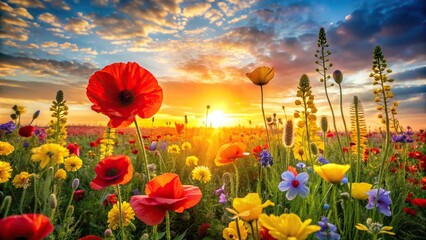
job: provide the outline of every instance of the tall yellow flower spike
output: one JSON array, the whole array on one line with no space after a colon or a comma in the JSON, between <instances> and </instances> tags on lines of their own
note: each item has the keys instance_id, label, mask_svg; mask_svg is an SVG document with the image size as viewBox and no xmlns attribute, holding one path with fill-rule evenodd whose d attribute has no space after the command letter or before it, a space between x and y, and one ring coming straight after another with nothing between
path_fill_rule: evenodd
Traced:
<instances>
[{"instance_id":1,"label":"tall yellow flower spike","mask_svg":"<svg viewBox=\"0 0 426 240\"><path fill-rule=\"evenodd\" d=\"M240 217L243 220L248 222L254 220L258 219L263 209L269 206L274 206L275 204L269 200L262 204L261 200L258 193L249 193L243 198L235 198L232 205L235 210L228 208L226 208L228 211L235 215L234 218Z\"/></svg>"},{"instance_id":2,"label":"tall yellow flower spike","mask_svg":"<svg viewBox=\"0 0 426 240\"><path fill-rule=\"evenodd\" d=\"M309 225L312 221L310 218L302 222L299 216L293 213L288 214L283 214L279 216L276 216L272 214L269 216L265 214L260 215L259 220L260 225L268 230L271 236L278 240L285 240L289 239L296 240L301 240L305 239L312 233L319 231L321 228L317 225Z\"/></svg>"},{"instance_id":3,"label":"tall yellow flower spike","mask_svg":"<svg viewBox=\"0 0 426 240\"><path fill-rule=\"evenodd\" d=\"M343 165L331 163L320 166L314 165L314 171L324 179L324 180L328 182L337 184L338 183L343 179L346 172L350 169L350 165Z\"/></svg>"}]
</instances>

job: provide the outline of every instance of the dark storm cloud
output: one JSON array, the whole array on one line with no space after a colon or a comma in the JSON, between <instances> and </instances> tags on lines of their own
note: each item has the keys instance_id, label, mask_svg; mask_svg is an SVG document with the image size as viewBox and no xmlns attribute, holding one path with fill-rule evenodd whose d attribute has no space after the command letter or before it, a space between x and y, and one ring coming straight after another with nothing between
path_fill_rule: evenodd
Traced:
<instances>
[{"instance_id":1,"label":"dark storm cloud","mask_svg":"<svg viewBox=\"0 0 426 240\"><path fill-rule=\"evenodd\" d=\"M421 67L417 68L410 70L409 70L399 73L397 73L391 76L393 79L398 80L413 80L426 79L426 66Z\"/></svg>"}]
</instances>

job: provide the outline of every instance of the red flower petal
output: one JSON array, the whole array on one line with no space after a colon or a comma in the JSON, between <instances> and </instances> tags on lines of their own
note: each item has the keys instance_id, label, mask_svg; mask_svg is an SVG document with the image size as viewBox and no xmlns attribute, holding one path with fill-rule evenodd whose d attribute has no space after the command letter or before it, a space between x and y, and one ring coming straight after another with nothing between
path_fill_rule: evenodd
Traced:
<instances>
[{"instance_id":1,"label":"red flower petal","mask_svg":"<svg viewBox=\"0 0 426 240\"><path fill-rule=\"evenodd\" d=\"M95 190L100 190L104 188L112 185L114 186L118 184L126 184L132 179L133 173L133 167L131 161L129 157L125 155L112 155L114 156L109 156L100 161L95 167L96 176L89 185Z\"/></svg>"},{"instance_id":2,"label":"red flower petal","mask_svg":"<svg viewBox=\"0 0 426 240\"><path fill-rule=\"evenodd\" d=\"M21 239L36 240L42 239L49 235L53 230L54 228L49 218L41 214L25 214L21 215L16 215L10 216L0 220L0 239L5 240Z\"/></svg>"}]
</instances>

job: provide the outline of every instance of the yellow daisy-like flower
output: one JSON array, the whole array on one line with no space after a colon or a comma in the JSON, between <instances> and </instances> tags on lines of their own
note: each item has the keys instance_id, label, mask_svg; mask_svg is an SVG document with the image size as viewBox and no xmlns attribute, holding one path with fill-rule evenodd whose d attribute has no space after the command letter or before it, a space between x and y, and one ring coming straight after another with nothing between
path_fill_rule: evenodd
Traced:
<instances>
[{"instance_id":1,"label":"yellow daisy-like flower","mask_svg":"<svg viewBox=\"0 0 426 240\"><path fill-rule=\"evenodd\" d=\"M12 168L10 164L8 162L0 161L0 183L8 182L11 177Z\"/></svg>"},{"instance_id":2,"label":"yellow daisy-like flower","mask_svg":"<svg viewBox=\"0 0 426 240\"><path fill-rule=\"evenodd\" d=\"M185 152L185 150L189 150L193 147L192 146L190 142L184 142L181 147L183 151L184 150Z\"/></svg>"},{"instance_id":3,"label":"yellow daisy-like flower","mask_svg":"<svg viewBox=\"0 0 426 240\"><path fill-rule=\"evenodd\" d=\"M131 221L135 219L135 214L130 204L125 201L121 203L121 213L123 226L127 226L129 225ZM108 213L108 227L114 230L118 228L119 227L120 217L120 213L118 205L118 201Z\"/></svg>"},{"instance_id":4,"label":"yellow daisy-like flower","mask_svg":"<svg viewBox=\"0 0 426 240\"><path fill-rule=\"evenodd\" d=\"M82 161L78 156L74 155L71 156L65 159L65 169L66 171L70 171L74 172L78 170L82 167L83 162Z\"/></svg>"},{"instance_id":5,"label":"yellow daisy-like flower","mask_svg":"<svg viewBox=\"0 0 426 240\"><path fill-rule=\"evenodd\" d=\"M243 220L246 221L250 221L258 219L263 209L269 206L274 206L275 204L269 200L262 204L261 200L258 193L249 193L243 198L234 198L233 203L232 205L235 210L229 208L225 208L229 211L236 216L233 218L239 217Z\"/></svg>"},{"instance_id":6,"label":"yellow daisy-like flower","mask_svg":"<svg viewBox=\"0 0 426 240\"><path fill-rule=\"evenodd\" d=\"M393 229L393 227L391 226L383 226L383 224L377 222L373 222L371 218L368 218L366 222L367 224L367 226L363 224L359 223L355 226L358 230L365 231L372 235L377 236L378 234L382 234L395 235L395 233L389 231Z\"/></svg>"},{"instance_id":7,"label":"yellow daisy-like flower","mask_svg":"<svg viewBox=\"0 0 426 240\"><path fill-rule=\"evenodd\" d=\"M238 238L238 233L236 225L236 221L233 221L229 223L227 228L224 229L222 235L224 239L229 240L244 240L246 239L248 234L247 230L244 226L244 222L240 220L239 222L238 220L238 226L240 233L241 239Z\"/></svg>"},{"instance_id":8,"label":"yellow daisy-like flower","mask_svg":"<svg viewBox=\"0 0 426 240\"><path fill-rule=\"evenodd\" d=\"M68 157L69 153L68 149L65 148L58 144L52 143L48 143L39 147L33 148L32 151L32 157L31 157L34 162L40 162L40 168L45 168L50 162L54 165L64 163L64 157Z\"/></svg>"},{"instance_id":9,"label":"yellow daisy-like flower","mask_svg":"<svg viewBox=\"0 0 426 240\"><path fill-rule=\"evenodd\" d=\"M0 156L3 155L7 156L8 155L13 152L15 148L13 148L15 147L7 142L4 142L0 141Z\"/></svg>"},{"instance_id":10,"label":"yellow daisy-like flower","mask_svg":"<svg viewBox=\"0 0 426 240\"><path fill-rule=\"evenodd\" d=\"M67 176L67 172L63 169L61 168L57 170L55 174L55 178L61 180L65 180Z\"/></svg>"},{"instance_id":11,"label":"yellow daisy-like flower","mask_svg":"<svg viewBox=\"0 0 426 240\"><path fill-rule=\"evenodd\" d=\"M201 182L206 183L210 181L212 176L209 168L205 166L197 166L197 167L193 169L192 174L192 178L193 180L197 180Z\"/></svg>"},{"instance_id":12,"label":"yellow daisy-like flower","mask_svg":"<svg viewBox=\"0 0 426 240\"><path fill-rule=\"evenodd\" d=\"M187 166L197 166L198 164L199 159L195 156L189 156L187 157L185 162Z\"/></svg>"},{"instance_id":13,"label":"yellow daisy-like flower","mask_svg":"<svg viewBox=\"0 0 426 240\"><path fill-rule=\"evenodd\" d=\"M167 147L169 148L167 149L169 153L177 154L180 153L180 149L178 145L174 144L171 145Z\"/></svg>"},{"instance_id":14,"label":"yellow daisy-like flower","mask_svg":"<svg viewBox=\"0 0 426 240\"><path fill-rule=\"evenodd\" d=\"M26 172L24 171L19 174L15 175L14 179L13 179L12 183L15 187L16 188L27 188L30 184L30 177L33 175Z\"/></svg>"},{"instance_id":15,"label":"yellow daisy-like flower","mask_svg":"<svg viewBox=\"0 0 426 240\"><path fill-rule=\"evenodd\" d=\"M356 199L360 200L364 200L368 199L367 191L368 192L371 188L372 186L373 185L365 182L360 182L362 183L350 183L348 187L352 187L351 192L351 196Z\"/></svg>"},{"instance_id":16,"label":"yellow daisy-like flower","mask_svg":"<svg viewBox=\"0 0 426 240\"><path fill-rule=\"evenodd\" d=\"M302 222L299 216L293 213L288 214L283 214L279 216L276 216L272 214L269 216L265 214L260 214L259 221L260 225L267 229L268 229L270 235L278 240L285 240L289 239L300 240L306 239L309 235L320 230L322 228L317 225L309 225L312 221L310 218Z\"/></svg>"},{"instance_id":17,"label":"yellow daisy-like flower","mask_svg":"<svg viewBox=\"0 0 426 240\"><path fill-rule=\"evenodd\" d=\"M325 180L328 182L333 183L340 183L340 182L344 177L345 173L349 170L350 166L351 165L343 165L331 163L330 163L320 166L314 165L314 171L319 175Z\"/></svg>"}]
</instances>

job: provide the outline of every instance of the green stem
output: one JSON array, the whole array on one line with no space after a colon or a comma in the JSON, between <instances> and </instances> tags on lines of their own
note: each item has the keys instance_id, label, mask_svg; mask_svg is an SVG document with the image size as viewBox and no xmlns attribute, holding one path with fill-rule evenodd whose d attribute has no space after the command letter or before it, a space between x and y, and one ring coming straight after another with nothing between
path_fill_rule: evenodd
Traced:
<instances>
[{"instance_id":1,"label":"green stem","mask_svg":"<svg viewBox=\"0 0 426 240\"><path fill-rule=\"evenodd\" d=\"M262 180L263 176L262 178L262 165L260 162L259 167L258 174L259 174L258 178L257 187L256 189L259 194L261 194L261 190Z\"/></svg>"},{"instance_id":2,"label":"green stem","mask_svg":"<svg viewBox=\"0 0 426 240\"><path fill-rule=\"evenodd\" d=\"M70 198L68 202L64 218L64 220L65 222L68 216L69 206L71 205L75 191L74 188L71 193Z\"/></svg>"},{"instance_id":3,"label":"green stem","mask_svg":"<svg viewBox=\"0 0 426 240\"><path fill-rule=\"evenodd\" d=\"M306 100L305 92L303 92L302 101L303 99L304 114L305 120L304 118L305 123L306 135L307 139L307 143L308 157L311 167L313 166L313 161L311 156L310 145L309 124L308 126L308 112Z\"/></svg>"},{"instance_id":4,"label":"green stem","mask_svg":"<svg viewBox=\"0 0 426 240\"><path fill-rule=\"evenodd\" d=\"M123 222L122 205L122 199L120 189L120 185L117 185L116 188L117 193L119 201L118 202L119 213L120 215L119 220L120 230L122 237L123 240L127 239L124 231Z\"/></svg>"},{"instance_id":5,"label":"green stem","mask_svg":"<svg viewBox=\"0 0 426 240\"><path fill-rule=\"evenodd\" d=\"M157 225L155 225L154 227L153 225L152 231L153 229L152 233L154 237L155 240L158 240Z\"/></svg>"},{"instance_id":6,"label":"green stem","mask_svg":"<svg viewBox=\"0 0 426 240\"><path fill-rule=\"evenodd\" d=\"M151 179L151 178L148 167L148 160L147 156L143 139L141 135L140 129L138 125L137 120L134 121L134 122L136 129L139 141L140 147L142 149L145 162L145 164L144 162L146 174L148 181L147 181L148 183Z\"/></svg>"},{"instance_id":7,"label":"green stem","mask_svg":"<svg viewBox=\"0 0 426 240\"><path fill-rule=\"evenodd\" d=\"M334 186L333 187L333 194L332 192L333 198L333 208L334 214L336 225L337 226L340 233L341 234L343 233L338 215L337 200L336 195L337 197L337 185L336 185Z\"/></svg>"},{"instance_id":8,"label":"green stem","mask_svg":"<svg viewBox=\"0 0 426 240\"><path fill-rule=\"evenodd\" d=\"M238 218L235 219L236 223L236 227L238 238L239 240L243 239L241 237L241 234L239 226Z\"/></svg>"},{"instance_id":9,"label":"green stem","mask_svg":"<svg viewBox=\"0 0 426 240\"><path fill-rule=\"evenodd\" d=\"M166 211L166 238L167 240L171 240L170 225L170 220L169 211Z\"/></svg>"},{"instance_id":10,"label":"green stem","mask_svg":"<svg viewBox=\"0 0 426 240\"><path fill-rule=\"evenodd\" d=\"M337 84L339 85L340 97L340 108L342 119L344 126L346 137L349 137L349 134L346 123L343 110L342 96L343 96L342 92L342 88L341 84Z\"/></svg>"},{"instance_id":11,"label":"green stem","mask_svg":"<svg viewBox=\"0 0 426 240\"><path fill-rule=\"evenodd\" d=\"M257 240L258 239L258 235L257 232L254 231L253 222L254 221L250 221L249 223L251 230L251 231L253 235L253 239ZM237 227L238 229L238 226Z\"/></svg>"},{"instance_id":12,"label":"green stem","mask_svg":"<svg viewBox=\"0 0 426 240\"><path fill-rule=\"evenodd\" d=\"M269 134L266 121L264 109L264 99L263 94L264 96L263 91L263 85L260 85L261 93L261 107L263 119L266 133L267 137L268 146L271 148Z\"/></svg>"},{"instance_id":13,"label":"green stem","mask_svg":"<svg viewBox=\"0 0 426 240\"><path fill-rule=\"evenodd\" d=\"M24 201L27 188L25 187L24 186L20 202L19 209L22 215L23 211L22 209L23 207L23 203Z\"/></svg>"},{"instance_id":14,"label":"green stem","mask_svg":"<svg viewBox=\"0 0 426 240\"><path fill-rule=\"evenodd\" d=\"M320 208L323 207L324 200L326 199L328 194L332 188L333 186L333 185L332 183L326 192L322 200L321 201L319 206Z\"/></svg>"},{"instance_id":15,"label":"green stem","mask_svg":"<svg viewBox=\"0 0 426 240\"><path fill-rule=\"evenodd\" d=\"M239 180L239 173L238 168L236 164L236 162L234 162L233 165L234 165L235 173L235 180L236 178L235 186L235 198L239 197L238 196Z\"/></svg>"},{"instance_id":16,"label":"green stem","mask_svg":"<svg viewBox=\"0 0 426 240\"><path fill-rule=\"evenodd\" d=\"M38 197L36 185L37 183L36 175L34 173L33 177L33 181L32 181L34 188L33 187L34 191L34 207L33 212L36 213L37 211L37 202L38 200L37 195Z\"/></svg>"}]
</instances>

